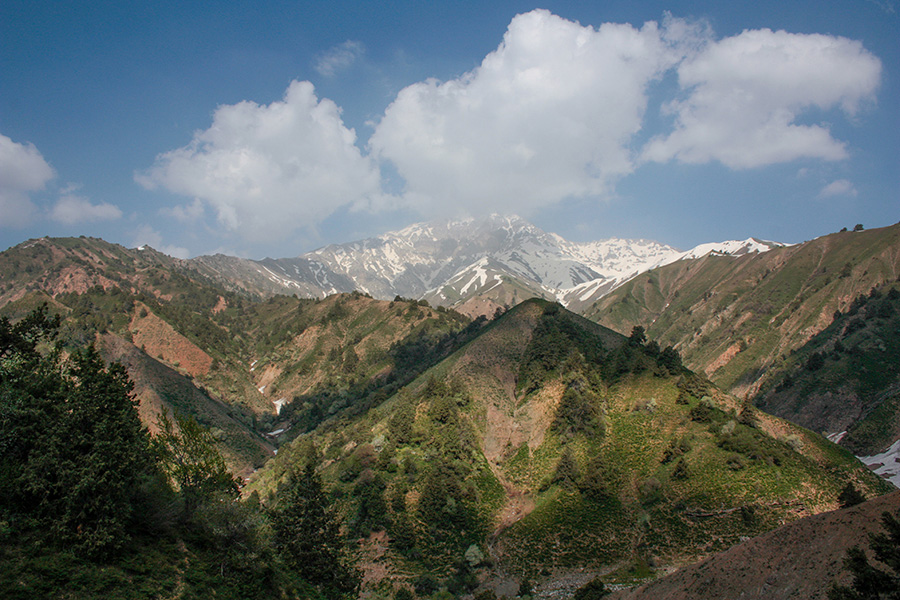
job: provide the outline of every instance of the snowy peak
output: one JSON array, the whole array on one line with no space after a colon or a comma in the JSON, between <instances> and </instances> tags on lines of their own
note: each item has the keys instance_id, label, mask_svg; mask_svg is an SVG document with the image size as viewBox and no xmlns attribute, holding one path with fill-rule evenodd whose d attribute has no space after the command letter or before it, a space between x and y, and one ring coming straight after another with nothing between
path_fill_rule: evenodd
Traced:
<instances>
[{"instance_id":1,"label":"snowy peak","mask_svg":"<svg viewBox=\"0 0 900 600\"><path fill-rule=\"evenodd\" d=\"M727 241L723 242L702 244L682 254L678 259L679 260L686 258L699 258L710 254L714 254L736 256L741 256L747 254L765 252L774 248L785 247L787 244L776 242L761 240L752 237L742 241Z\"/></svg>"},{"instance_id":2,"label":"snowy peak","mask_svg":"<svg viewBox=\"0 0 900 600\"><path fill-rule=\"evenodd\" d=\"M517 216L492 215L483 219L447 220L416 224L371 238L342 244L333 244L294 258L256 261L254 276L271 290L314 296L358 290L388 300L396 296L427 299L434 304L455 305L475 296L485 296L500 304L513 304L534 296L558 300L572 310L588 305L640 273L678 260L703 256L713 253L737 256L752 252L762 252L782 244L754 239L704 244L686 252L651 240L613 238L589 242L571 242L556 234L546 232Z\"/></svg>"}]
</instances>

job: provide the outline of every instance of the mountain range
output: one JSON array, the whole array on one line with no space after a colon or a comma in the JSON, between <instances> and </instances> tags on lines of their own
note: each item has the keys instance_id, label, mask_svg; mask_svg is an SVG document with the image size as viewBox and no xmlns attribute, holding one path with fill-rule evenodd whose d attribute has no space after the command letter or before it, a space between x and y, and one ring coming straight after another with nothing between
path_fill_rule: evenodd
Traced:
<instances>
[{"instance_id":1,"label":"mountain range","mask_svg":"<svg viewBox=\"0 0 900 600\"><path fill-rule=\"evenodd\" d=\"M258 294L296 293L302 296L320 296L357 290L383 300L397 296L428 300L432 305L457 306L474 297L488 297L500 305L510 306L530 297L553 299L576 311L643 271L686 258L694 258L710 253L735 255L764 251L784 244L753 239L704 244L686 252L649 240L609 239L584 243L570 242L557 235L545 232L520 218L495 216L480 220L445 221L415 225L366 240L328 246L296 257L254 261L220 255L199 257L191 260L202 272L238 288Z\"/></svg>"},{"instance_id":2,"label":"mountain range","mask_svg":"<svg viewBox=\"0 0 900 600\"><path fill-rule=\"evenodd\" d=\"M41 304L62 317L63 352L93 342L106 359L123 363L135 385L141 418L153 432L164 410L194 417L210 431L231 470L245 478L245 494L274 505L301 464L313 459L371 587L433 582L470 592L475 582L540 580L542 587L602 564L605 581L638 584L666 567L687 564L796 519L832 509L847 482L868 498L891 488L851 455L882 452L899 437L900 225L867 231L841 232L792 246L754 240L706 244L684 253L654 242L613 240L575 245L514 217L483 220L416 225L375 239L325 248L293 259L253 261L218 255L180 261L147 247L130 249L91 238L36 238L0 253L0 316L17 320ZM755 554L773 553L776 536L752 547ZM843 449L817 433L835 433ZM832 554L829 578L840 570Z\"/></svg>"}]
</instances>

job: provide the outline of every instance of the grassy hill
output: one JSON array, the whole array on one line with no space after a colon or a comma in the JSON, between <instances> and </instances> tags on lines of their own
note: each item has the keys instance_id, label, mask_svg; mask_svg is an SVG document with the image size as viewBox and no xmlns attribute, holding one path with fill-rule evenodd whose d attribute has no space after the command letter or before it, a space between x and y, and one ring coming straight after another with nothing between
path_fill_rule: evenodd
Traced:
<instances>
[{"instance_id":1,"label":"grassy hill","mask_svg":"<svg viewBox=\"0 0 900 600\"><path fill-rule=\"evenodd\" d=\"M540 579L555 570L605 564L621 582L649 574L649 564L678 563L729 547L742 537L769 530L784 522L836 507L836 495L849 479L871 496L890 489L847 452L813 433L769 415L720 392L706 380L681 367L677 355L641 338L627 338L545 301L531 300L516 306L472 340L365 413L341 415L282 448L250 487L266 498L311 455L315 457L349 533L359 539L370 586L380 580L403 579L425 586L430 576L461 592L482 570Z\"/></svg>"}]
</instances>

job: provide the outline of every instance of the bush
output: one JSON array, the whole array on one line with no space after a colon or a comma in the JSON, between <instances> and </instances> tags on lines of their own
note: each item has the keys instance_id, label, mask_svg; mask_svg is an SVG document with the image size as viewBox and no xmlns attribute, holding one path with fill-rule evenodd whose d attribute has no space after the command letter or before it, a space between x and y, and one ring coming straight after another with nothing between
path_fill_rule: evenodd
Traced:
<instances>
[{"instance_id":1,"label":"bush","mask_svg":"<svg viewBox=\"0 0 900 600\"><path fill-rule=\"evenodd\" d=\"M714 420L716 408L708 396L704 396L697 405L692 408L689 414L692 421L703 423L708 423Z\"/></svg>"},{"instance_id":2,"label":"bush","mask_svg":"<svg viewBox=\"0 0 900 600\"><path fill-rule=\"evenodd\" d=\"M684 480L690 477L689 469L685 460L681 459L676 465L672 473L672 478L678 480Z\"/></svg>"},{"instance_id":3,"label":"bush","mask_svg":"<svg viewBox=\"0 0 900 600\"><path fill-rule=\"evenodd\" d=\"M598 600L610 594L612 592L606 589L604 583L597 577L587 583L576 591L573 597L573 600Z\"/></svg>"},{"instance_id":4,"label":"bush","mask_svg":"<svg viewBox=\"0 0 900 600\"><path fill-rule=\"evenodd\" d=\"M394 600L414 600L415 597L412 591L408 587L403 586L396 591L394 595Z\"/></svg>"},{"instance_id":5,"label":"bush","mask_svg":"<svg viewBox=\"0 0 900 600\"><path fill-rule=\"evenodd\" d=\"M852 482L848 482L838 495L838 501L842 508L848 508L856 505L865 502L866 498L853 484Z\"/></svg>"}]
</instances>

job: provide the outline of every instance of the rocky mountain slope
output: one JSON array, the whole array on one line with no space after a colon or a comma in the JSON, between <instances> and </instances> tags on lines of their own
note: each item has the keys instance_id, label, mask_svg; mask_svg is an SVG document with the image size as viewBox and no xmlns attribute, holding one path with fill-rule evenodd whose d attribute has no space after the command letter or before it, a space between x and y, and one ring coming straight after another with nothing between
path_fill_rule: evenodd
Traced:
<instances>
[{"instance_id":1,"label":"rocky mountain slope","mask_svg":"<svg viewBox=\"0 0 900 600\"><path fill-rule=\"evenodd\" d=\"M568 569L600 564L620 570L620 577L651 560L667 564L704 556L787 521L833 508L840 488L850 479L871 496L890 488L841 449L821 437L743 404L681 367L677 355L639 338L628 339L543 300L528 300L487 326L477 337L363 414L347 413L284 447L250 487L266 498L301 463L314 455L351 534L360 541L363 554L381 557L366 566L370 584L381 578L405 580L424 569L451 586L472 575L505 572L519 578L544 569Z\"/></svg>"},{"instance_id":2,"label":"rocky mountain slope","mask_svg":"<svg viewBox=\"0 0 900 600\"><path fill-rule=\"evenodd\" d=\"M895 283L871 290L868 295L858 296L844 312L836 313L833 322L767 374L766 382L752 400L762 409L817 431L825 431L859 455L876 455L900 439L900 290Z\"/></svg>"},{"instance_id":3,"label":"rocky mountain slope","mask_svg":"<svg viewBox=\"0 0 900 600\"><path fill-rule=\"evenodd\" d=\"M690 368L703 372L723 388L744 398L754 395L766 381L773 366L781 365L789 355L833 322L835 312L847 311L858 295L868 295L873 288L895 283L900 275L900 224L878 229L831 234L800 244L742 256L708 255L700 259L679 261L639 275L583 312L589 318L623 333L638 325L645 327L649 336L663 344L673 344Z\"/></svg>"},{"instance_id":4,"label":"rocky mountain slope","mask_svg":"<svg viewBox=\"0 0 900 600\"><path fill-rule=\"evenodd\" d=\"M521 269L490 258L471 286L490 286L488 267L503 270L519 304L493 321L469 318L449 309L410 299L378 300L358 291L316 299L271 295L252 282L242 287L202 262L174 260L150 249L130 249L86 238L32 240L0 254L0 313L15 319L43 302L63 317L62 338L68 348L94 342L107 359L122 361L135 382L144 421L152 427L156 412L172 409L191 415L211 429L233 470L247 476L265 463L246 491L259 491L264 502L310 456L316 456L331 498L358 546L370 586L380 579L413 582L428 572L447 585L469 590L477 577L539 578L544 569L553 574L602 564L614 581L626 583L649 574L648 565L682 564L727 548L745 537L833 507L839 490L849 480L871 497L889 488L848 453L815 434L767 414L709 384L706 379L683 368L677 353L635 333L630 339L544 300L532 300ZM837 282L881 273L891 252L877 252L885 232L850 233L870 255L836 271ZM656 274L710 264L739 265L774 254L807 251L794 246L741 257L707 255L650 272ZM498 296L490 308L514 304ZM835 258L821 265L830 274Z\"/></svg>"}]
</instances>

